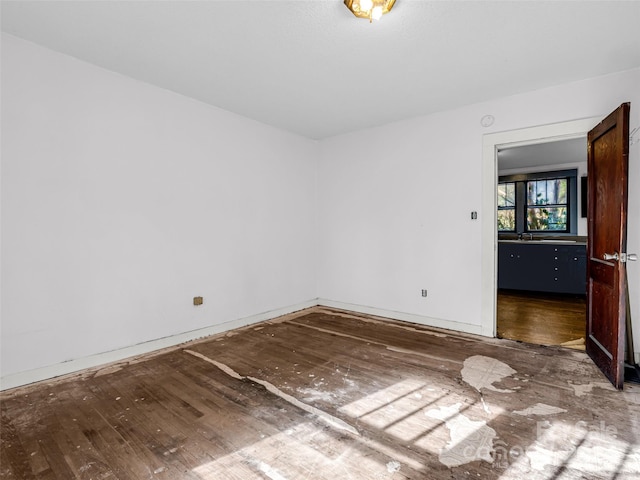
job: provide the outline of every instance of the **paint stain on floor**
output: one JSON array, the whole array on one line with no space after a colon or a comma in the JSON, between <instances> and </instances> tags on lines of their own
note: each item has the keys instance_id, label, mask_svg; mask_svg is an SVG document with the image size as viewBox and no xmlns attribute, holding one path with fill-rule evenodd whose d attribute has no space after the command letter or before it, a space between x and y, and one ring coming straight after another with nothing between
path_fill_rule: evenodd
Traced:
<instances>
[{"instance_id":1,"label":"paint stain on floor","mask_svg":"<svg viewBox=\"0 0 640 480\"><path fill-rule=\"evenodd\" d=\"M493 441L497 435L496 431L490 427L483 421L474 421L459 413L462 403L457 403L451 406L428 410L425 414L429 417L444 421L450 433L450 440L440 453L439 461L448 467L455 467L478 460L483 460L492 464Z\"/></svg>"},{"instance_id":2,"label":"paint stain on floor","mask_svg":"<svg viewBox=\"0 0 640 480\"><path fill-rule=\"evenodd\" d=\"M513 411L514 414L523 416L538 415L553 415L567 412L568 410L557 407L549 405L542 403L538 403L533 406L522 410Z\"/></svg>"},{"instance_id":3,"label":"paint stain on floor","mask_svg":"<svg viewBox=\"0 0 640 480\"><path fill-rule=\"evenodd\" d=\"M492 384L499 382L508 377L513 375L518 372L505 363L493 358L480 355L476 355L467 358L464 362L462 372L461 370L462 379L480 392L483 388L491 391L502 393L511 393L515 390L507 389L499 389Z\"/></svg>"},{"instance_id":4,"label":"paint stain on floor","mask_svg":"<svg viewBox=\"0 0 640 480\"><path fill-rule=\"evenodd\" d=\"M576 396L581 397L589 393L595 388L599 388L607 390L615 390L610 383L604 382L592 382L585 384L575 384L572 382L568 382L573 389Z\"/></svg>"}]
</instances>

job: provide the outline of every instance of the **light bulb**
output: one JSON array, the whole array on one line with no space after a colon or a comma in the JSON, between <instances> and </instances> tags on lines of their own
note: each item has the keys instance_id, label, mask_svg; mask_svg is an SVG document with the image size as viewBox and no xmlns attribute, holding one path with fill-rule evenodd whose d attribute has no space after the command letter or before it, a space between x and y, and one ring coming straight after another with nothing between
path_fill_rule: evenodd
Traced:
<instances>
[{"instance_id":1,"label":"light bulb","mask_svg":"<svg viewBox=\"0 0 640 480\"><path fill-rule=\"evenodd\" d=\"M370 11L373 6L373 1L371 0L360 0L359 5L360 3L360 11L366 12Z\"/></svg>"},{"instance_id":2,"label":"light bulb","mask_svg":"<svg viewBox=\"0 0 640 480\"><path fill-rule=\"evenodd\" d=\"M383 13L383 9L382 6L379 5L373 8L371 16L373 20L378 20L382 17Z\"/></svg>"}]
</instances>

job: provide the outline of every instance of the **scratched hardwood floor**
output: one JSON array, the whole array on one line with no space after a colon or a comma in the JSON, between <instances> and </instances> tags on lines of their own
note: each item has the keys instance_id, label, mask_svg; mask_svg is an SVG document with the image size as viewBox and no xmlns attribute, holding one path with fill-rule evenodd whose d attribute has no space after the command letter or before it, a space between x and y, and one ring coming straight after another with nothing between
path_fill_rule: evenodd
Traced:
<instances>
[{"instance_id":1,"label":"scratched hardwood floor","mask_svg":"<svg viewBox=\"0 0 640 480\"><path fill-rule=\"evenodd\" d=\"M272 479L520 479L631 479L640 477L640 389L630 383L623 392L614 391L584 353L559 348L517 344L509 340L488 339L335 310L315 308L197 342L63 378L1 393L0 479Z\"/></svg>"},{"instance_id":2,"label":"scratched hardwood floor","mask_svg":"<svg viewBox=\"0 0 640 480\"><path fill-rule=\"evenodd\" d=\"M552 294L540 292L531 292L507 290L497 290L497 337L542 345L563 345L584 350L584 340L586 333L586 296Z\"/></svg>"}]
</instances>

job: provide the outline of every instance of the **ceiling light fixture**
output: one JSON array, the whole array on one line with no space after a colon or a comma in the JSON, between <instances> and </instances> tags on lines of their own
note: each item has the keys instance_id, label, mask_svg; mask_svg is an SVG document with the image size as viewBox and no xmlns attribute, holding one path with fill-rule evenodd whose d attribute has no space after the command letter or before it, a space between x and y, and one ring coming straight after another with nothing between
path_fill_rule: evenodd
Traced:
<instances>
[{"instance_id":1,"label":"ceiling light fixture","mask_svg":"<svg viewBox=\"0 0 640 480\"><path fill-rule=\"evenodd\" d=\"M369 19L370 23L374 20L378 20L392 9L395 3L395 0L344 0L344 3L347 7L356 17Z\"/></svg>"}]
</instances>

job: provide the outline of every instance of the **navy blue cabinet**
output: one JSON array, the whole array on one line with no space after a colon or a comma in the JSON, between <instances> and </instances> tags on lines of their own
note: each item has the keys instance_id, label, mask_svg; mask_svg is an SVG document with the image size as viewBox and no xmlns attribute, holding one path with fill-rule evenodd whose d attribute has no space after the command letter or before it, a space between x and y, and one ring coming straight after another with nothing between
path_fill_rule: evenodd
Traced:
<instances>
[{"instance_id":1,"label":"navy blue cabinet","mask_svg":"<svg viewBox=\"0 0 640 480\"><path fill-rule=\"evenodd\" d=\"M498 288L534 291L579 294L586 294L586 245L544 243L538 242L499 242L498 249Z\"/></svg>"}]
</instances>

